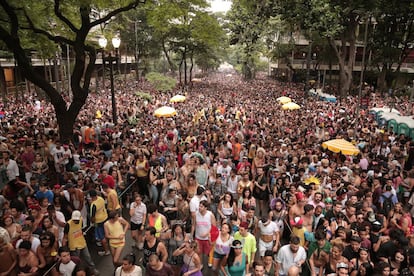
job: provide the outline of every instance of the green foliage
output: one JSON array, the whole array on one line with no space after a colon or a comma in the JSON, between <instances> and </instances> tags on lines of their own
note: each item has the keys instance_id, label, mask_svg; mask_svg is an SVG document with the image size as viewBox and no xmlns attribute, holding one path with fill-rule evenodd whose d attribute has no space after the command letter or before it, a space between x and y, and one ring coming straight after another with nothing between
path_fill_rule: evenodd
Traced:
<instances>
[{"instance_id":1,"label":"green foliage","mask_svg":"<svg viewBox=\"0 0 414 276\"><path fill-rule=\"evenodd\" d=\"M141 91L137 91L135 94L136 96L140 98L148 101L149 102L153 101L152 100L152 95L146 92Z\"/></svg>"},{"instance_id":2,"label":"green foliage","mask_svg":"<svg viewBox=\"0 0 414 276\"><path fill-rule=\"evenodd\" d=\"M154 31L154 36L161 41L162 48L171 69L175 70L178 64L186 62L187 58L196 58L195 62L208 67L218 62L220 48L220 44L225 40L225 35L216 17L206 12L207 2L204 0L191 0L177 1L161 0L151 6L148 10L148 23ZM175 63L173 59L174 53L178 58ZM210 62L206 63L201 59L207 58Z\"/></svg>"},{"instance_id":3,"label":"green foliage","mask_svg":"<svg viewBox=\"0 0 414 276\"><path fill-rule=\"evenodd\" d=\"M154 86L156 90L163 92L171 91L175 88L176 84L176 80L173 78L154 72L151 72L146 75L146 79Z\"/></svg>"}]
</instances>

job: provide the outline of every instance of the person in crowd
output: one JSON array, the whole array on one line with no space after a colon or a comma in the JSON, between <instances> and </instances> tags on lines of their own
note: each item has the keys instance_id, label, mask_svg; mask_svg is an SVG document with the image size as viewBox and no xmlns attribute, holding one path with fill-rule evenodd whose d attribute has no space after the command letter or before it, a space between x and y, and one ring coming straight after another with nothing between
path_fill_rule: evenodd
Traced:
<instances>
[{"instance_id":1,"label":"person in crowd","mask_svg":"<svg viewBox=\"0 0 414 276\"><path fill-rule=\"evenodd\" d=\"M164 263L167 261L168 257L168 253L167 249L164 244L165 243L160 242L156 237L157 230L154 227L150 226L145 229L145 231L143 249L143 264L146 268L148 263L149 265L149 260L150 256L154 254L157 255L160 260Z\"/></svg>"},{"instance_id":2,"label":"person in crowd","mask_svg":"<svg viewBox=\"0 0 414 276\"><path fill-rule=\"evenodd\" d=\"M204 274L201 272L202 266L201 258L197 252L198 242L189 239L187 236L185 241L181 246L181 247L175 250L173 254L175 256L183 256L183 264L181 269L181 273L184 275L188 275L201 276Z\"/></svg>"},{"instance_id":3,"label":"person in crowd","mask_svg":"<svg viewBox=\"0 0 414 276\"><path fill-rule=\"evenodd\" d=\"M71 218L66 224L64 230L64 236L62 242L62 246L67 246L72 254L80 257L93 272L94 275L96 276L100 274L96 268L94 262L93 262L82 230L83 226L83 220L80 211L76 210L77 211L73 211Z\"/></svg>"},{"instance_id":4,"label":"person in crowd","mask_svg":"<svg viewBox=\"0 0 414 276\"><path fill-rule=\"evenodd\" d=\"M85 269L81 266L81 261L78 257L70 255L70 249L66 246L64 246L59 248L58 252L59 256L59 260L57 264L56 265L56 269L51 271L53 273L57 272L59 274L57 275L70 276L74 275L79 276L85 276L87 275ZM98 272L97 272L93 275L98 276L99 276Z\"/></svg>"},{"instance_id":5,"label":"person in crowd","mask_svg":"<svg viewBox=\"0 0 414 276\"><path fill-rule=\"evenodd\" d=\"M39 274L42 275L51 269L54 265L55 264L58 253L58 247L56 241L55 235L51 232L45 231L47 232L43 232L39 238L41 242L40 246L37 249L37 250L36 254L39 260L38 271Z\"/></svg>"},{"instance_id":6,"label":"person in crowd","mask_svg":"<svg viewBox=\"0 0 414 276\"><path fill-rule=\"evenodd\" d=\"M146 270L145 275L148 276L174 276L174 272L170 265L168 263L161 261L158 255L156 254L152 254L151 256L150 254L148 265L146 266Z\"/></svg>"},{"instance_id":7,"label":"person in crowd","mask_svg":"<svg viewBox=\"0 0 414 276\"><path fill-rule=\"evenodd\" d=\"M140 266L135 265L135 256L134 254L130 254L125 256L122 260L122 265L116 268L115 272L115 276L143 276L142 269Z\"/></svg>"},{"instance_id":8,"label":"person in crowd","mask_svg":"<svg viewBox=\"0 0 414 276\"><path fill-rule=\"evenodd\" d=\"M138 194L137 194L134 201L130 205L130 209L129 213L130 215L130 219L131 235L134 242L133 246L140 248L138 249L142 249L143 245L143 238L142 234L145 227L147 216L147 209L146 205L142 202L142 196Z\"/></svg>"},{"instance_id":9,"label":"person in crowd","mask_svg":"<svg viewBox=\"0 0 414 276\"><path fill-rule=\"evenodd\" d=\"M247 274L249 271L249 263L248 258L244 252L242 251L243 247L241 241L237 240L234 240L232 244L231 248L226 261L226 275L235 276L241 276Z\"/></svg>"},{"instance_id":10,"label":"person in crowd","mask_svg":"<svg viewBox=\"0 0 414 276\"><path fill-rule=\"evenodd\" d=\"M306 259L306 252L303 247L299 245L300 241L299 237L295 236L291 236L289 244L282 246L278 252L276 258L276 275L282 276L287 275L290 267L294 266L301 267L305 263Z\"/></svg>"},{"instance_id":11,"label":"person in crowd","mask_svg":"<svg viewBox=\"0 0 414 276\"><path fill-rule=\"evenodd\" d=\"M12 244L9 242L5 241L4 237L0 236L0 260L1 258L0 267L0 275L8 275L15 276L17 275L15 269L17 262L17 256L16 251Z\"/></svg>"},{"instance_id":12,"label":"person in crowd","mask_svg":"<svg viewBox=\"0 0 414 276\"><path fill-rule=\"evenodd\" d=\"M24 275L33 276L37 275L38 269L39 261L36 255L31 249L31 242L27 240L23 240L18 246L18 250L17 259L16 269L17 275Z\"/></svg>"},{"instance_id":13,"label":"person in crowd","mask_svg":"<svg viewBox=\"0 0 414 276\"><path fill-rule=\"evenodd\" d=\"M256 241L256 239L254 235L249 232L248 231L248 223L246 222L241 222L239 226L239 231L234 234L234 239L236 240L243 241L243 251L246 255L248 262L248 263L252 263L255 258L255 254L257 250Z\"/></svg>"},{"instance_id":14,"label":"person in crowd","mask_svg":"<svg viewBox=\"0 0 414 276\"><path fill-rule=\"evenodd\" d=\"M225 273L224 267L224 263L223 263L227 255L229 254L231 246L233 241L233 237L231 235L231 230L230 226L227 222L223 222L221 225L220 233L216 241L215 240L214 251L212 270L218 273L220 272Z\"/></svg>"},{"instance_id":15,"label":"person in crowd","mask_svg":"<svg viewBox=\"0 0 414 276\"><path fill-rule=\"evenodd\" d=\"M122 252L125 245L125 239L126 233L129 228L129 224L126 220L119 216L119 211L114 210L109 212L108 219L104 224L105 238L109 241L109 245L111 252L114 266L116 267L121 265L120 261L120 257Z\"/></svg>"},{"instance_id":16,"label":"person in crowd","mask_svg":"<svg viewBox=\"0 0 414 276\"><path fill-rule=\"evenodd\" d=\"M108 217L107 210L105 206L105 202L103 198L98 195L96 190L93 189L88 192L91 198L90 211L90 216L91 222L95 224L95 236L96 240L102 243L103 251L99 251L98 254L102 256L108 256L110 253L107 241L105 237L104 224Z\"/></svg>"},{"instance_id":17,"label":"person in crowd","mask_svg":"<svg viewBox=\"0 0 414 276\"><path fill-rule=\"evenodd\" d=\"M185 242L185 232L182 224L176 223L178 224L173 225L172 228L172 234L171 238L168 243L168 263L170 264L174 271L176 275L179 275L180 273L181 268L183 264L183 256L181 255L176 256L175 257L174 252L182 246Z\"/></svg>"}]
</instances>

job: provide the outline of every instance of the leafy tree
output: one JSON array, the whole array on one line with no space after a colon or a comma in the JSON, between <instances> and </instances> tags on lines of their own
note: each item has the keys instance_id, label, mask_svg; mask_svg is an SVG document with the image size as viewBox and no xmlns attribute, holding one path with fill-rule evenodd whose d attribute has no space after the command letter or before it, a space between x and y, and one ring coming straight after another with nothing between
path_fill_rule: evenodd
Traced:
<instances>
[{"instance_id":1,"label":"leafy tree","mask_svg":"<svg viewBox=\"0 0 414 276\"><path fill-rule=\"evenodd\" d=\"M146 75L146 79L154 86L156 90L163 92L171 91L175 88L176 84L176 80L175 79L155 72L152 72Z\"/></svg>"},{"instance_id":2,"label":"leafy tree","mask_svg":"<svg viewBox=\"0 0 414 276\"><path fill-rule=\"evenodd\" d=\"M172 72L177 69L176 59L178 65L181 83L181 71L184 71L184 85L186 85L191 77L193 66L195 62L195 58L207 58L207 60L214 60L219 56L215 54L220 44L223 40L224 34L217 20L218 19L205 11L209 4L204 0L193 0L175 1L163 0L157 2L148 13L149 23L154 29L154 34L161 42L162 49ZM187 61L190 60L190 78L187 77L188 66Z\"/></svg>"},{"instance_id":3,"label":"leafy tree","mask_svg":"<svg viewBox=\"0 0 414 276\"><path fill-rule=\"evenodd\" d=\"M90 34L93 29L108 22L115 16L123 12L136 8L144 0L126 0L114 1L106 0L92 1L84 0L80 1L70 0L63 1L59 0L50 1L44 0L28 0L24 1L10 0L0 0L0 13L2 20L0 24L0 39L13 54L24 77L43 90L49 98L55 110L61 140L66 141L72 138L74 123L88 96L90 82L96 58L95 44L91 40ZM74 55L74 64L71 76L71 83L72 101L68 102L48 81L45 77L36 72L31 64L30 51L42 49L38 41L42 41L51 45L70 45ZM106 11L103 15L96 18L96 11Z\"/></svg>"},{"instance_id":4,"label":"leafy tree","mask_svg":"<svg viewBox=\"0 0 414 276\"><path fill-rule=\"evenodd\" d=\"M414 42L414 4L412 1L378 0L377 3L378 8L374 10L373 15L370 21L370 33L374 33L370 46L373 56L373 62L376 66L379 72L377 85L380 91L385 91L389 84L387 81L394 67L396 72L399 72L402 64L407 56Z\"/></svg>"},{"instance_id":5,"label":"leafy tree","mask_svg":"<svg viewBox=\"0 0 414 276\"><path fill-rule=\"evenodd\" d=\"M251 79L255 77L255 60L259 53L262 46L260 42L260 37L267 18L259 15L262 9L261 2L237 0L234 0L231 9L228 13L229 26L230 32L230 44L233 45L239 44L242 48L242 52L240 55L238 62L242 64L242 72L245 79Z\"/></svg>"}]
</instances>

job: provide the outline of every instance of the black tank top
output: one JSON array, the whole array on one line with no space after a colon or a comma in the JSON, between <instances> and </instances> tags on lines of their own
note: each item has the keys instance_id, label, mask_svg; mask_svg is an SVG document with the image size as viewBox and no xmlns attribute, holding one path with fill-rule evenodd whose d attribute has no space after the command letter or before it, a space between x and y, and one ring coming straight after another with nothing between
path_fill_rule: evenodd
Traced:
<instances>
[{"instance_id":1,"label":"black tank top","mask_svg":"<svg viewBox=\"0 0 414 276\"><path fill-rule=\"evenodd\" d=\"M152 254L156 254L157 253L157 249L159 241L157 239L153 247L150 248L148 245L147 241L144 241L143 250L143 264L145 268L149 260L149 258Z\"/></svg>"},{"instance_id":2,"label":"black tank top","mask_svg":"<svg viewBox=\"0 0 414 276\"><path fill-rule=\"evenodd\" d=\"M336 273L336 272L335 268L334 270L332 270L331 265L331 255L329 255L329 261L326 263L325 268L325 275L331 274L332 273Z\"/></svg>"}]
</instances>

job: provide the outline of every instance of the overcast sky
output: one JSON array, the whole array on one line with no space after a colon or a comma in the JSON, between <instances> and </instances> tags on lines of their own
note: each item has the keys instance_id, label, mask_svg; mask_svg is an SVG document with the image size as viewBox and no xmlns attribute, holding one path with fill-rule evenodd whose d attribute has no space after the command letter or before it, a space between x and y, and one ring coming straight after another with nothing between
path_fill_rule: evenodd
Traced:
<instances>
[{"instance_id":1,"label":"overcast sky","mask_svg":"<svg viewBox=\"0 0 414 276\"><path fill-rule=\"evenodd\" d=\"M211 8L213 12L227 12L231 7L231 0L209 0L209 1L211 4Z\"/></svg>"}]
</instances>

